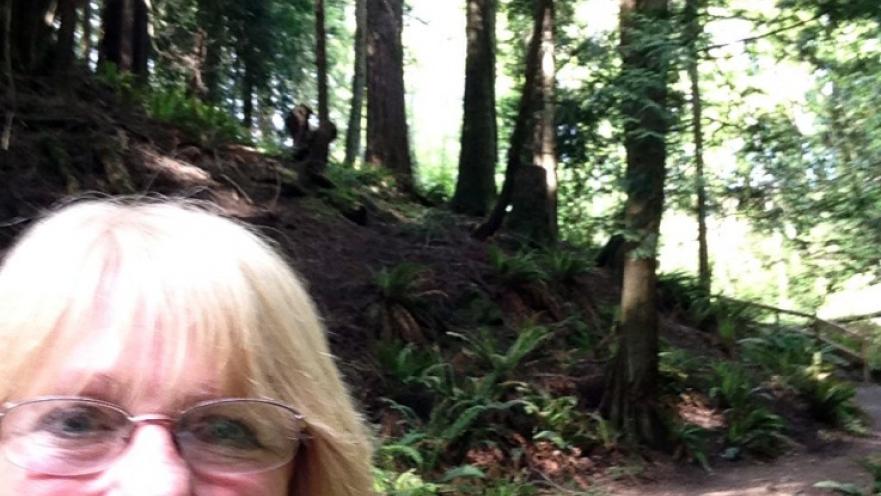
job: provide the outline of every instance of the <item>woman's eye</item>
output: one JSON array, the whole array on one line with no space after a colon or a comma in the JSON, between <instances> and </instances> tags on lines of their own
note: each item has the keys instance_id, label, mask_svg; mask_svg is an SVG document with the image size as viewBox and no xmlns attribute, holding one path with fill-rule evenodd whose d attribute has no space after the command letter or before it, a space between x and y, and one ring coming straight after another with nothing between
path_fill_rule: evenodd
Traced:
<instances>
[{"instance_id":1,"label":"woman's eye","mask_svg":"<svg viewBox=\"0 0 881 496\"><path fill-rule=\"evenodd\" d=\"M40 418L37 425L38 429L59 437L72 438L94 437L112 431L112 427L106 415L98 409L90 407L74 407L76 408L57 409L50 412Z\"/></svg>"},{"instance_id":2,"label":"woman's eye","mask_svg":"<svg viewBox=\"0 0 881 496\"><path fill-rule=\"evenodd\" d=\"M216 416L206 416L188 426L190 431L197 440L206 443L242 449L257 448L261 447L258 437L254 430L245 422L232 418Z\"/></svg>"}]
</instances>

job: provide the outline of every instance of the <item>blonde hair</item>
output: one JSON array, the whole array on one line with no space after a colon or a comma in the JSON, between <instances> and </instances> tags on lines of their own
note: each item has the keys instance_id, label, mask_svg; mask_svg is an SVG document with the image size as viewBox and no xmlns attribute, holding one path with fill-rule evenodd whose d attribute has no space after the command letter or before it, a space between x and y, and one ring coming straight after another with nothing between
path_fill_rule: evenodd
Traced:
<instances>
[{"instance_id":1,"label":"blonde hair","mask_svg":"<svg viewBox=\"0 0 881 496\"><path fill-rule=\"evenodd\" d=\"M357 415L328 348L325 332L312 302L294 272L265 239L245 227L193 205L181 202L157 201L88 200L67 206L36 223L9 252L0 272L0 402L23 393L47 365L64 359L64 354L84 338L82 326L97 305L109 310L110 328L123 339L131 339L135 333L153 332L165 343L161 365L180 377L184 374L188 355L207 352L222 367L235 372L244 394L272 398L292 404L306 419L309 438L297 454L291 494L313 496L360 496L371 493L371 445L363 423ZM133 325L136 319L153 325Z\"/></svg>"}]
</instances>

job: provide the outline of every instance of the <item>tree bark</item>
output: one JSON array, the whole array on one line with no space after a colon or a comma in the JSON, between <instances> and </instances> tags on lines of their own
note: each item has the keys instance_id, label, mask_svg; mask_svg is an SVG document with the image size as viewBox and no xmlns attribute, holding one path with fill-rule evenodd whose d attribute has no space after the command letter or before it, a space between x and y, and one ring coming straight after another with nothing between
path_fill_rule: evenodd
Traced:
<instances>
[{"instance_id":1,"label":"tree bark","mask_svg":"<svg viewBox=\"0 0 881 496\"><path fill-rule=\"evenodd\" d=\"M58 10L60 14L61 22L53 57L52 70L58 75L62 75L70 71L75 58L75 35L77 20L77 0L58 0Z\"/></svg>"},{"instance_id":2,"label":"tree bark","mask_svg":"<svg viewBox=\"0 0 881 496\"><path fill-rule=\"evenodd\" d=\"M13 0L0 0L0 63L2 63L3 73L4 78L2 82L5 86L7 78L11 78L11 70L12 64L11 55L11 37L12 39L11 28L12 6Z\"/></svg>"},{"instance_id":3,"label":"tree bark","mask_svg":"<svg viewBox=\"0 0 881 496\"><path fill-rule=\"evenodd\" d=\"M484 239L494 234L503 225L509 206L513 206L510 223L525 237L525 241L535 244L546 244L556 239L556 170L553 96L554 78L553 66L554 48L554 0L537 0L533 30L526 57L526 75L514 128L509 145L504 183L493 210L485 222L474 231L473 235L478 239ZM545 170L544 183L540 188L533 185L519 185L520 168L528 164ZM524 199L529 192L542 194L542 200L531 200L526 204L542 206L537 210L522 203L519 207L512 202L516 198ZM519 228L525 225L531 226L525 231ZM521 187L526 188L526 192L516 192ZM535 179L538 175L528 174Z\"/></svg>"},{"instance_id":4,"label":"tree bark","mask_svg":"<svg viewBox=\"0 0 881 496\"><path fill-rule=\"evenodd\" d=\"M366 78L366 0L356 0L356 28L354 44L355 59L354 66L354 72L352 80L352 96L348 124L346 132L345 153L344 165L351 167L360 153L362 124Z\"/></svg>"},{"instance_id":5,"label":"tree bark","mask_svg":"<svg viewBox=\"0 0 881 496\"><path fill-rule=\"evenodd\" d=\"M144 81L148 74L148 67L150 40L149 29L149 2L142 0L107 0L102 16L102 23L104 34L101 42L99 59L101 63L108 62L115 64L120 71L133 73Z\"/></svg>"},{"instance_id":6,"label":"tree bark","mask_svg":"<svg viewBox=\"0 0 881 496\"><path fill-rule=\"evenodd\" d=\"M667 55L657 48L666 42L658 39L665 35L669 0L621 0L620 21L621 36L620 49L622 58L621 79L627 91L622 103L622 113L625 119L625 146L627 155L625 225L628 241L624 266L620 321L618 331L618 349L608 372L608 384L602 403L603 411L614 425L635 439L657 447L663 444L663 429L657 399L658 367L658 321L656 299L656 258L660 224L663 210L666 151L665 139L668 128L666 109L667 85Z\"/></svg>"},{"instance_id":7,"label":"tree bark","mask_svg":"<svg viewBox=\"0 0 881 496\"><path fill-rule=\"evenodd\" d=\"M368 117L365 162L370 165L385 167L394 174L400 188L411 193L414 189L405 106L402 35L403 0L367 0L367 97Z\"/></svg>"},{"instance_id":8,"label":"tree bark","mask_svg":"<svg viewBox=\"0 0 881 496\"><path fill-rule=\"evenodd\" d=\"M498 154L495 85L496 79L495 32L496 0L466 0L467 20L467 47L463 120L457 182L450 208L457 212L477 216L484 216L491 207L496 194L495 171Z\"/></svg>"},{"instance_id":9,"label":"tree bark","mask_svg":"<svg viewBox=\"0 0 881 496\"><path fill-rule=\"evenodd\" d=\"M204 33L204 58L201 65L201 80L204 85L203 99L212 104L219 104L222 98L220 88L222 55L225 36L224 19L223 12L214 0L200 0L198 4L198 21Z\"/></svg>"},{"instance_id":10,"label":"tree bark","mask_svg":"<svg viewBox=\"0 0 881 496\"><path fill-rule=\"evenodd\" d=\"M538 186L521 181L515 181L515 190L522 189L521 193L515 193L511 202L512 210L509 216L508 229L519 236L528 243L541 246L553 244L557 239L557 190L555 114L555 12L553 0L540 0L537 14L541 19L541 40L537 78L537 90L530 146L532 156L531 165L544 171L542 176L535 175L535 180L542 180Z\"/></svg>"},{"instance_id":11,"label":"tree bark","mask_svg":"<svg viewBox=\"0 0 881 496\"><path fill-rule=\"evenodd\" d=\"M20 72L30 72L39 64L45 61L46 51L50 44L50 27L46 22L47 15L52 4L52 0L12 0L11 40L12 64Z\"/></svg>"},{"instance_id":12,"label":"tree bark","mask_svg":"<svg viewBox=\"0 0 881 496\"><path fill-rule=\"evenodd\" d=\"M82 27L82 32L81 47L83 60L88 64L90 60L92 49L92 0L83 0Z\"/></svg>"},{"instance_id":13,"label":"tree bark","mask_svg":"<svg viewBox=\"0 0 881 496\"><path fill-rule=\"evenodd\" d=\"M249 133L252 131L254 123L254 83L252 70L249 63L245 62L242 85L242 115L243 113L242 125L247 129Z\"/></svg>"},{"instance_id":14,"label":"tree bark","mask_svg":"<svg viewBox=\"0 0 881 496\"><path fill-rule=\"evenodd\" d=\"M688 25L689 54L687 70L691 89L692 130L694 143L696 210L698 225L698 271L700 287L706 294L710 294L712 282L711 270L709 260L707 234L707 202L704 155L704 137L702 124L703 110L700 86L699 57L698 42L703 29L700 19L701 0L687 0L685 9Z\"/></svg>"},{"instance_id":15,"label":"tree bark","mask_svg":"<svg viewBox=\"0 0 881 496\"><path fill-rule=\"evenodd\" d=\"M316 45L316 66L318 85L318 108L319 122L324 123L329 122L328 84L327 63L325 13L324 0L314 0L315 29Z\"/></svg>"}]
</instances>

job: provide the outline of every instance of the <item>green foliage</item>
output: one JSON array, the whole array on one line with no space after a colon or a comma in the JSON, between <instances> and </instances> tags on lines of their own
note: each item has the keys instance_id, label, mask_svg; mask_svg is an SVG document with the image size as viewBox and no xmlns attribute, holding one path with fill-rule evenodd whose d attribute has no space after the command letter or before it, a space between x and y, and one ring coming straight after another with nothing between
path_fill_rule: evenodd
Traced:
<instances>
[{"instance_id":1,"label":"green foliage","mask_svg":"<svg viewBox=\"0 0 881 496\"><path fill-rule=\"evenodd\" d=\"M679 348L669 348L659 353L659 372L665 383L676 392L683 392L690 387L698 385L697 382L701 377L703 371L704 372L706 359L698 354Z\"/></svg>"},{"instance_id":2,"label":"green foliage","mask_svg":"<svg viewBox=\"0 0 881 496\"><path fill-rule=\"evenodd\" d=\"M699 426L692 424L680 422L675 422L669 430L674 444L676 446L674 454L675 458L684 459L699 464L706 472L712 472L709 462L708 451L710 432Z\"/></svg>"},{"instance_id":3,"label":"green foliage","mask_svg":"<svg viewBox=\"0 0 881 496\"><path fill-rule=\"evenodd\" d=\"M718 363L714 368L716 375L715 385L710 391L710 396L725 408L726 420L725 442L728 447L727 456L737 458L742 449L763 456L771 456L779 453L782 447L791 442L785 434L785 424L781 417L771 412L758 402L760 390L753 385L751 376L743 367L729 362Z\"/></svg>"},{"instance_id":4,"label":"green foliage","mask_svg":"<svg viewBox=\"0 0 881 496\"><path fill-rule=\"evenodd\" d=\"M815 350L815 343L810 337L802 333L793 331L770 329L762 329L758 335L740 340L742 358L746 362L762 368L765 372L788 376L797 373L805 367L810 366L813 362Z\"/></svg>"},{"instance_id":5,"label":"green foliage","mask_svg":"<svg viewBox=\"0 0 881 496\"><path fill-rule=\"evenodd\" d=\"M549 339L552 335L546 327L535 325L527 325L518 331L516 339L504 350L500 348L499 341L495 334L491 331L483 329L474 334L449 333L450 336L460 339L467 345L465 351L490 366L492 381L504 378L514 370L523 360L527 356L538 348L541 344Z\"/></svg>"},{"instance_id":6,"label":"green foliage","mask_svg":"<svg viewBox=\"0 0 881 496\"><path fill-rule=\"evenodd\" d=\"M444 379L446 365L443 358L436 349L420 349L412 344L402 344L398 342L381 342L377 343L375 355L378 363L383 373L403 385L420 385L430 389L437 388Z\"/></svg>"},{"instance_id":7,"label":"green foliage","mask_svg":"<svg viewBox=\"0 0 881 496\"><path fill-rule=\"evenodd\" d=\"M815 352L810 366L798 371L787 378L788 383L797 391L802 399L806 401L810 414L819 421L857 433L865 433L866 429L862 419L862 413L855 402L856 390L853 385L837 380L834 375L834 368L823 360L823 353Z\"/></svg>"},{"instance_id":8,"label":"green foliage","mask_svg":"<svg viewBox=\"0 0 881 496\"><path fill-rule=\"evenodd\" d=\"M159 89L152 90L146 97L145 106L148 115L160 121L171 124L185 132L189 138L195 140L202 145L216 145L224 143L245 143L250 141L247 131L226 111L207 104L196 98L188 95L182 88L172 88L167 90Z\"/></svg>"},{"instance_id":9,"label":"green foliage","mask_svg":"<svg viewBox=\"0 0 881 496\"><path fill-rule=\"evenodd\" d=\"M525 252L513 255L507 255L500 247L493 246L489 247L489 261L495 275L501 284L508 287L514 287L532 284L542 284L549 280L549 274L543 270L539 262L538 255L534 252Z\"/></svg>"},{"instance_id":10,"label":"green foliage","mask_svg":"<svg viewBox=\"0 0 881 496\"><path fill-rule=\"evenodd\" d=\"M548 251L541 256L540 265L544 267L549 278L551 280L563 283L573 283L578 276L590 272L594 266L593 260L587 257L569 250L556 249Z\"/></svg>"},{"instance_id":11,"label":"green foliage","mask_svg":"<svg viewBox=\"0 0 881 496\"><path fill-rule=\"evenodd\" d=\"M413 263L405 262L389 268L385 267L375 274L373 282L379 291L383 301L410 305L418 301L428 270L423 266Z\"/></svg>"}]
</instances>

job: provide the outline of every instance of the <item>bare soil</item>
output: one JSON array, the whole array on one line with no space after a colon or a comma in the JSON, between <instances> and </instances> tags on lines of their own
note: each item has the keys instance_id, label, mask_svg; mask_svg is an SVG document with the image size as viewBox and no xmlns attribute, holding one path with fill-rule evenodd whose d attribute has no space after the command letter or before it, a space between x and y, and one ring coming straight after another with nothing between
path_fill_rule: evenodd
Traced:
<instances>
[{"instance_id":1,"label":"bare soil","mask_svg":"<svg viewBox=\"0 0 881 496\"><path fill-rule=\"evenodd\" d=\"M819 446L799 447L769 463L739 462L716 466L711 474L699 468L670 464L660 464L647 469L648 482L628 480L612 481L602 484L608 494L623 496L801 496L828 495L830 491L812 487L818 482L828 480L853 483L864 488L871 487L871 478L860 462L868 456L881 453L881 386L869 385L858 388L857 401L870 418L870 434L865 437L846 437L830 433L828 441Z\"/></svg>"}]
</instances>

